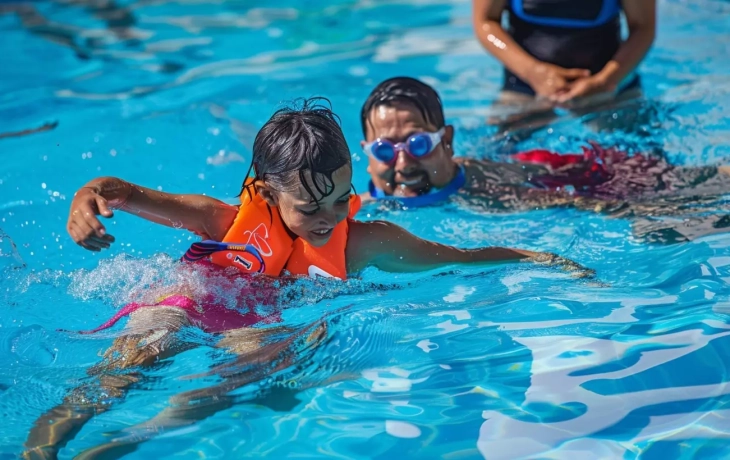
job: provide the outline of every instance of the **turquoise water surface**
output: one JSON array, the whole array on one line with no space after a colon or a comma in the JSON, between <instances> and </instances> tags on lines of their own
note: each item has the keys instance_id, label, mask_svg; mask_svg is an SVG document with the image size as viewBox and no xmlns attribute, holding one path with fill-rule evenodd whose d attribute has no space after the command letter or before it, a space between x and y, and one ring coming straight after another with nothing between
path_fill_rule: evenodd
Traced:
<instances>
[{"instance_id":1,"label":"turquoise water surface","mask_svg":"<svg viewBox=\"0 0 730 460\"><path fill-rule=\"evenodd\" d=\"M730 155L730 3L716 0L659 0L659 37L641 69L646 99L582 118L566 115L531 136L499 135L484 123L501 83L501 69L472 37L469 1L277 1L164 1L0 3L0 135L57 122L55 129L27 136L0 138L0 429L0 458L17 456L34 421L87 379L86 370L112 342L113 332L85 337L69 332L97 326L153 284L173 284L189 277L175 261L195 238L181 230L159 227L120 213L106 225L118 242L108 251L95 255L74 245L64 227L74 191L94 176L111 175L167 191L205 193L234 203L249 164L255 132L281 104L298 97L325 95L340 116L353 156L356 190L366 189L366 160L360 153L359 108L373 86L389 76L408 75L424 79L441 91L449 121L457 127L457 153L496 159L518 150L540 146L567 153L592 140L634 151L662 151L675 165L723 164ZM292 364L236 390L232 407L144 443L128 458L330 457L348 459L393 458L727 458L730 454L730 388L726 362L730 353L730 234L719 234L689 243L657 246L635 238L629 221L568 209L497 214L456 202L421 210L363 209L360 219L388 218L423 237L464 247L498 245L556 252L595 269L606 287L572 279L559 271L522 264L395 276L371 270L346 283L298 283L283 315L285 325L296 328L325 318L328 330L320 347L296 349ZM218 383L218 377L185 378L229 361L208 335L190 329L185 337L200 346L149 370L127 395L88 423L59 455L69 459L92 447L128 435L129 428L160 413L177 393ZM630 129L595 131L587 121L596 118L612 121L639 119Z\"/></svg>"}]
</instances>

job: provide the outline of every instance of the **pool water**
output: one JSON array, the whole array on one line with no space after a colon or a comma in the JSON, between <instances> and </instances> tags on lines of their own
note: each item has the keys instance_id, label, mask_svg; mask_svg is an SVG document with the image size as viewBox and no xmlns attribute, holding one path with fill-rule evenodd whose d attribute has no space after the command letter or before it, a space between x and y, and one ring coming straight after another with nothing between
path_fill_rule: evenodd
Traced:
<instances>
[{"instance_id":1,"label":"pool water","mask_svg":"<svg viewBox=\"0 0 730 460\"><path fill-rule=\"evenodd\" d=\"M660 150L676 165L722 164L730 155L730 41L730 4L717 0L660 0L658 40L641 68L646 99L582 118L567 114L530 136L500 135L483 123L500 85L501 69L471 36L470 2L454 0L269 2L262 8L249 1L53 2L0 3L0 42L4 51L0 82L0 134L57 123L55 129L26 136L0 138L0 410L0 457L17 456L35 419L59 403L70 390L89 380L85 371L111 343L116 331L84 337L69 331L94 328L152 286L189 278L174 261L195 238L181 230L158 227L119 213L107 224L118 243L98 255L77 248L64 230L73 191L95 176L111 175L170 192L202 192L233 203L249 165L254 134L278 106L297 97L326 95L339 115L353 155L355 189L366 189L366 161L360 153L359 108L373 85L390 76L410 75L434 84L443 96L449 121L456 126L458 154L498 159L507 153L538 146L568 152L592 140L633 151ZM464 247L499 245L560 253L594 269L605 286L573 279L558 270L524 264L486 268L457 268L414 275L390 275L371 270L346 283L299 282L283 315L284 324L295 329L325 319L328 329L319 347L298 344L290 366L257 377L233 393L233 405L196 423L181 426L140 445L128 458L330 457L335 458L727 458L730 454L730 389L726 363L730 348L730 234L719 234L681 245L650 244L633 236L631 222L568 208L497 214L457 202L418 211L365 207L360 219L386 218L423 237ZM92 419L58 455L69 459L97 445L135 433L133 427L162 412L178 392L214 386L219 376L191 378L231 359L211 346L215 338L191 329L185 338L199 346L144 372L145 378L105 412ZM588 121L595 119L636 121L631 129L594 129Z\"/></svg>"}]
</instances>

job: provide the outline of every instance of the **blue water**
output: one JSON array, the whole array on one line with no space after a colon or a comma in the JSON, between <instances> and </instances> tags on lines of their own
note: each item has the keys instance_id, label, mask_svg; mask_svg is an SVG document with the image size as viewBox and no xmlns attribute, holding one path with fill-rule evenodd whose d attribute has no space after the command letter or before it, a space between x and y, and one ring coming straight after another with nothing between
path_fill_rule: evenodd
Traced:
<instances>
[{"instance_id":1,"label":"blue water","mask_svg":"<svg viewBox=\"0 0 730 460\"><path fill-rule=\"evenodd\" d=\"M730 63L729 59L730 3L714 0L660 0L658 41L641 68L647 98L640 103L596 115L618 121L637 113L647 116L630 130L595 130L583 119L566 115L526 139L498 135L483 122L500 85L501 69L471 37L470 2L430 0L390 2L318 1L280 1L260 7L251 2L118 2L133 18L119 15L112 30L94 8L66 2L29 2L40 17L30 30L1 2L0 134L58 122L56 129L28 136L0 139L0 327L0 455L18 455L33 421L81 383L114 335L84 336L58 331L94 328L155 282L173 284L186 276L173 262L194 238L180 230L161 228L120 213L107 224L118 243L100 255L78 249L64 231L72 193L93 176L112 175L165 191L206 193L233 203L250 160L250 146L257 130L279 104L301 96L329 96L353 151L356 189L366 188L366 161L359 153L359 108L372 87L386 77L404 74L426 79L442 93L449 119L456 127L458 154L494 158L519 149L540 146L568 152L591 140L632 150L661 149L676 165L720 164L730 156ZM634 238L629 221L568 209L496 214L452 204L419 212L364 208L360 218L387 218L426 238L466 247L501 245L556 252L596 269L606 288L578 281L554 270L523 265L392 276L370 270L359 280L324 287L305 283L284 314L284 323L295 328L324 317L328 322L327 339L318 349L298 351L295 365L241 389L235 405L193 425L169 432L144 444L130 458L330 457L335 458L727 458L730 454L730 393L726 363L730 350L730 234L720 234L682 245L653 245ZM186 332L200 346L146 372L147 380L86 425L59 455L68 459L161 412L177 392L215 384L215 377L182 380L228 360L204 333Z\"/></svg>"}]
</instances>

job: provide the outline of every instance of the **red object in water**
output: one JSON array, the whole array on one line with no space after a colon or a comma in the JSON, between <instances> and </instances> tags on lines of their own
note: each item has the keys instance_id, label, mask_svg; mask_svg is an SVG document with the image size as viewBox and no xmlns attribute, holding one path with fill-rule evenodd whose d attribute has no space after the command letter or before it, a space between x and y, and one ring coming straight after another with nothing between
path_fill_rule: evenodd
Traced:
<instances>
[{"instance_id":1,"label":"red object in water","mask_svg":"<svg viewBox=\"0 0 730 460\"><path fill-rule=\"evenodd\" d=\"M542 149L534 149L512 155L513 158L522 162L546 165L554 169L557 169L569 165L583 162L587 160L586 155L574 154L560 154Z\"/></svg>"},{"instance_id":2,"label":"red object in water","mask_svg":"<svg viewBox=\"0 0 730 460\"><path fill-rule=\"evenodd\" d=\"M543 149L535 149L513 154L512 158L520 162L541 165L551 170L551 173L531 178L531 182L550 188L560 188L568 186L587 188L598 185L610 179L612 175L605 165L605 161L612 162L626 156L612 148L606 149L592 142L590 147L582 147L583 154L561 154Z\"/></svg>"}]
</instances>

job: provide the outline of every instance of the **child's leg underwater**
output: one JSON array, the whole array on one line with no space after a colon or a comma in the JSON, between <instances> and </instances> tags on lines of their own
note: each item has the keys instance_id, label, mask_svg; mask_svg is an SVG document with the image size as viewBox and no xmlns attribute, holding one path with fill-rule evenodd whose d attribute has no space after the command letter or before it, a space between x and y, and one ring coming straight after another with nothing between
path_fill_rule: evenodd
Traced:
<instances>
[{"instance_id":1,"label":"child's leg underwater","mask_svg":"<svg viewBox=\"0 0 730 460\"><path fill-rule=\"evenodd\" d=\"M265 379L311 357L328 335L326 323L317 321L300 329L277 327L263 329L243 328L227 332L217 346L239 355L233 361L214 368L210 371L190 378L215 375L223 377L223 381L216 385L182 393L171 398L170 405L154 418L118 433L118 437L109 442L83 452L76 458L95 458L99 455L117 457L134 452L139 444L169 430L193 424L230 407L241 401L230 393L239 388Z\"/></svg>"},{"instance_id":2,"label":"child's leg underwater","mask_svg":"<svg viewBox=\"0 0 730 460\"><path fill-rule=\"evenodd\" d=\"M176 340L176 332L190 324L187 316L183 310L169 307L145 307L131 314L123 335L115 339L111 347L105 351L102 361L88 370L89 375L95 376L95 381L76 388L64 398L63 402L41 416L35 423L29 434L25 445L28 449L22 456L28 459L55 458L59 450L78 434L85 423L95 415L102 413L110 408L112 400L123 397L129 387L138 382L142 377L138 372L126 371L139 366L148 366L193 347L194 345Z\"/></svg>"}]
</instances>

